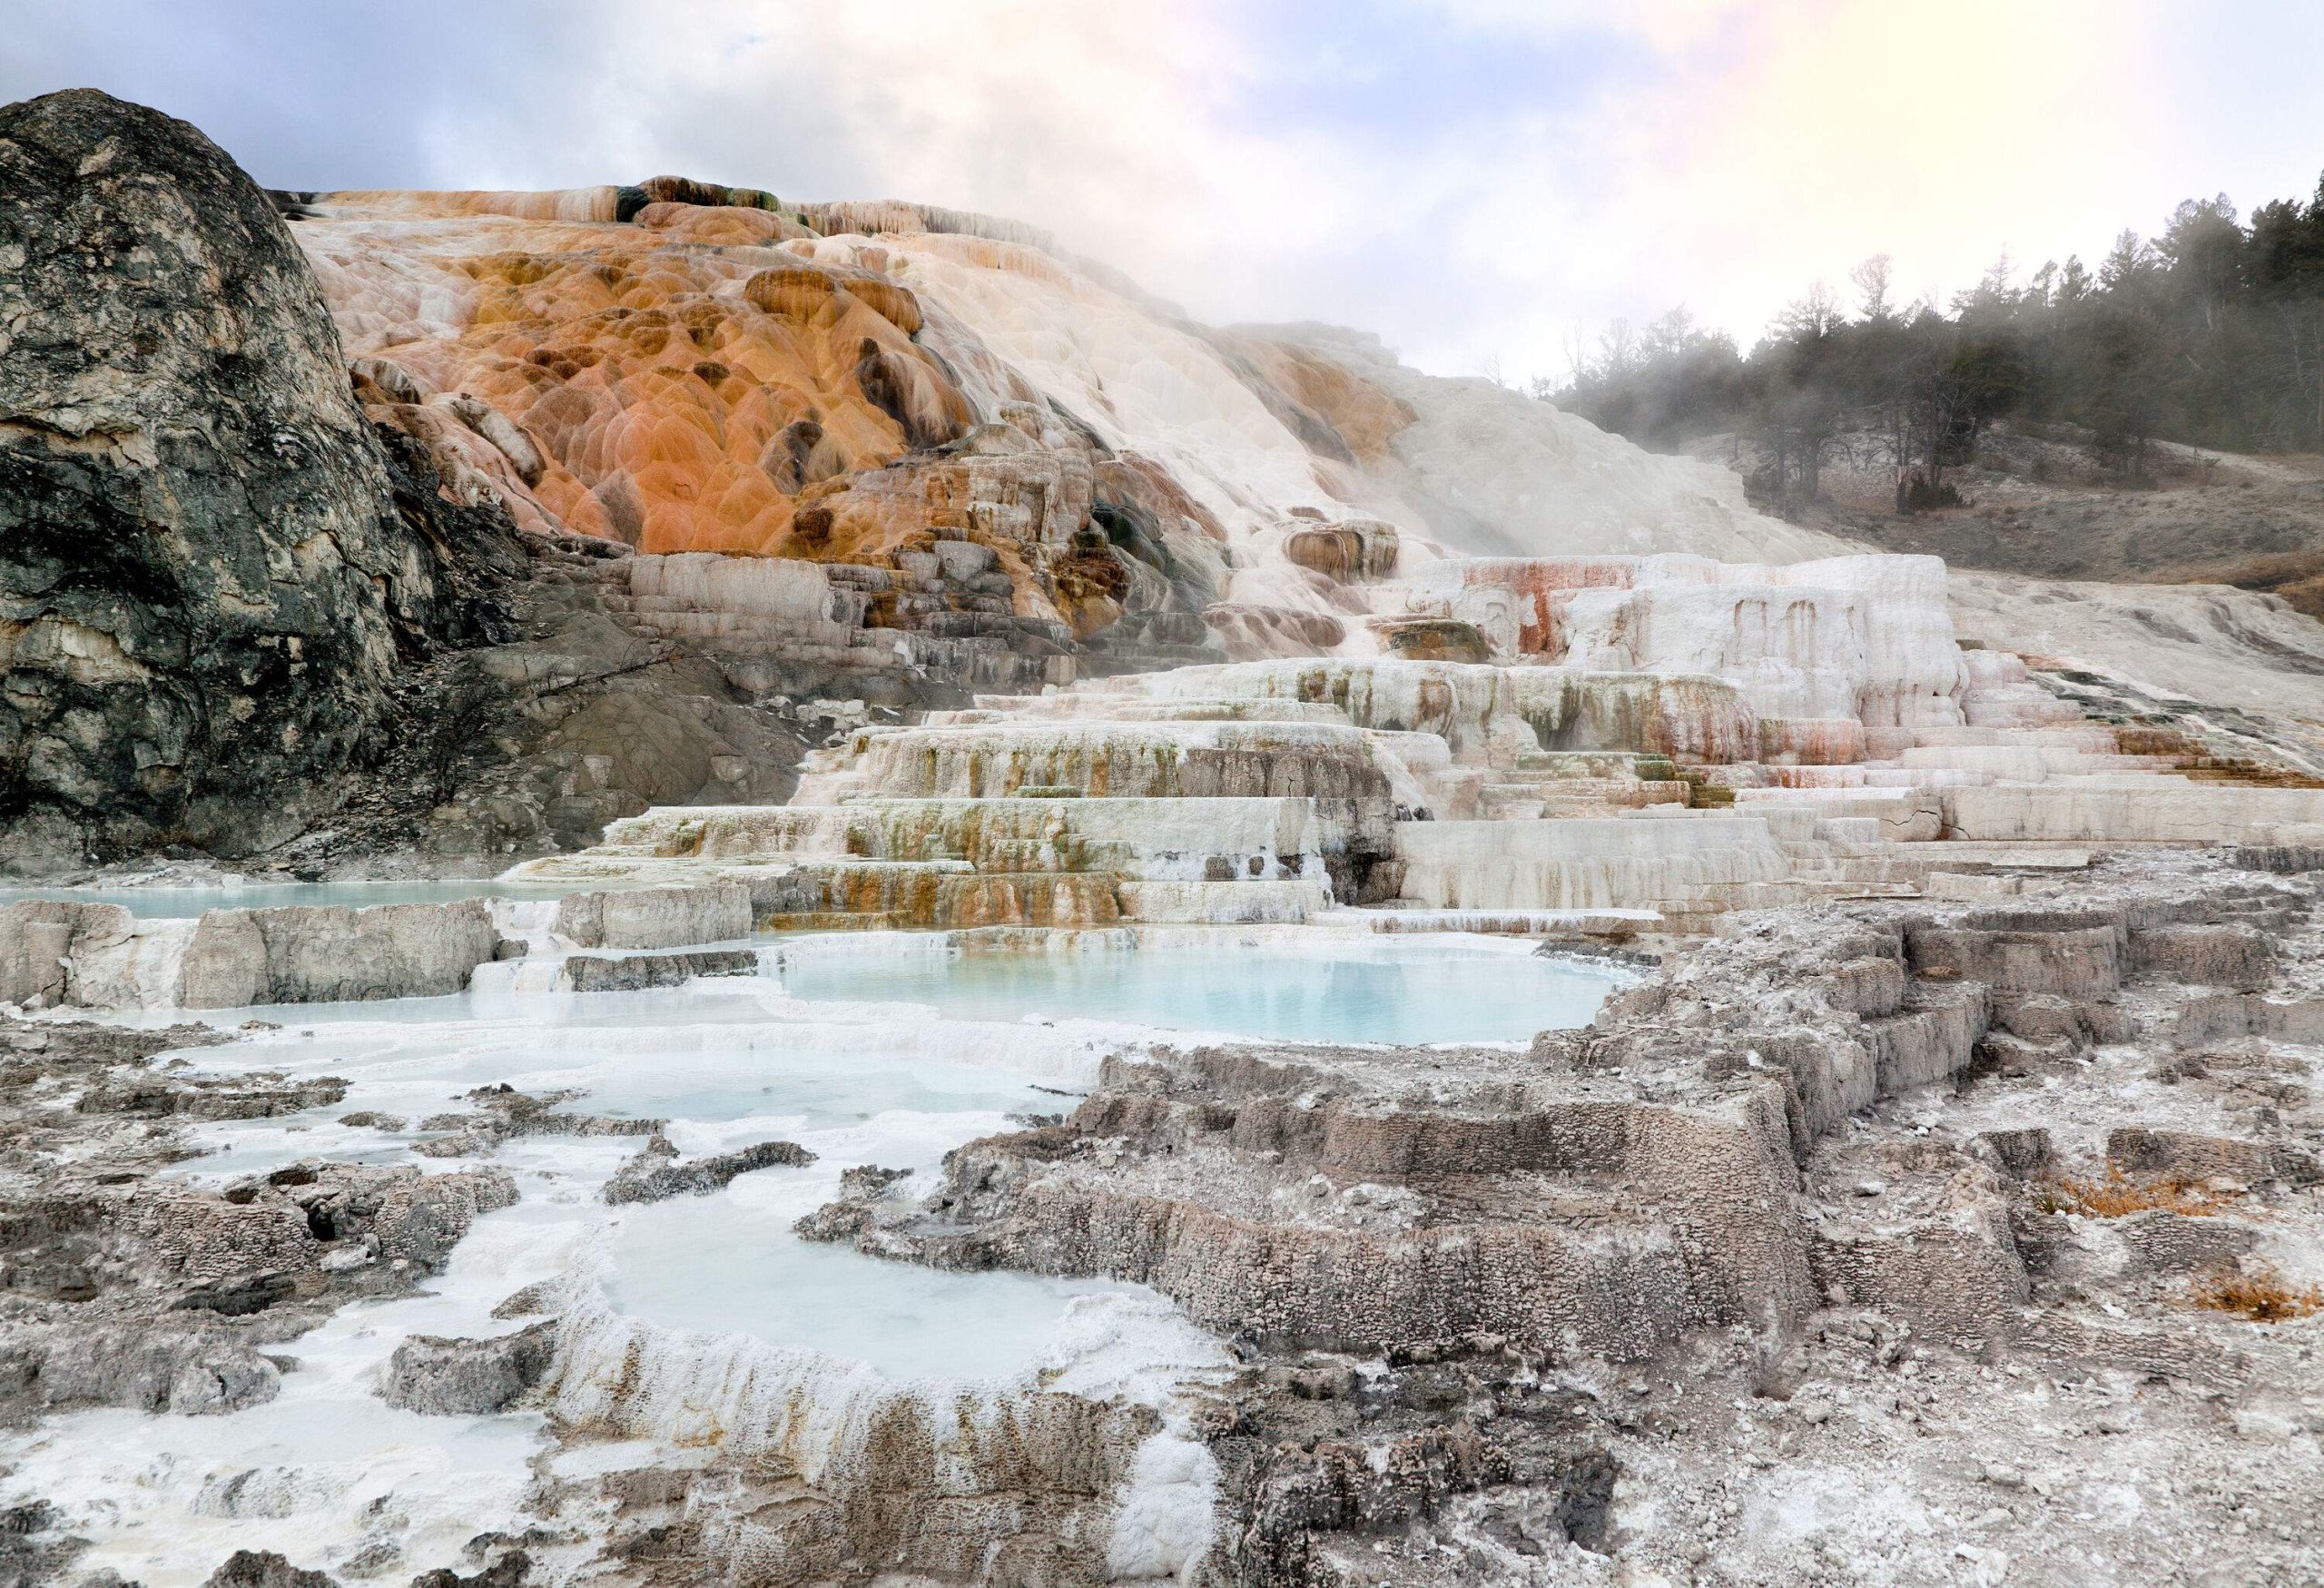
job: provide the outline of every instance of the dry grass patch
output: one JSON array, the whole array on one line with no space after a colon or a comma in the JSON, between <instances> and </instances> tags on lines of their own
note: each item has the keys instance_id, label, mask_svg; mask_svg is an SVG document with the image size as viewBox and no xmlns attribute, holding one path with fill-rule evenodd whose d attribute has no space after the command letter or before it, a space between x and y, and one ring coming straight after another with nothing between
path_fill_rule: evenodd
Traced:
<instances>
[{"instance_id":1,"label":"dry grass patch","mask_svg":"<svg viewBox=\"0 0 2324 1588\"><path fill-rule=\"evenodd\" d=\"M2324 553L2310 549L2158 569L2145 576L2145 583L2215 583L2276 595L2309 617L2324 617Z\"/></svg>"},{"instance_id":2,"label":"dry grass patch","mask_svg":"<svg viewBox=\"0 0 2324 1588\"><path fill-rule=\"evenodd\" d=\"M2114 729L2117 753L2129 755L2160 755L2195 757L2205 754L2201 742L2176 729L2148 726L2123 726Z\"/></svg>"},{"instance_id":3,"label":"dry grass patch","mask_svg":"<svg viewBox=\"0 0 2324 1588\"><path fill-rule=\"evenodd\" d=\"M2310 1317L2324 1310L2324 1291L2313 1287L2296 1288L2286 1282L2280 1273L2272 1267L2260 1267L2249 1271L2222 1266L2195 1281L2191 1298L2200 1307L2235 1314L2255 1322L2274 1323Z\"/></svg>"},{"instance_id":4,"label":"dry grass patch","mask_svg":"<svg viewBox=\"0 0 2324 1588\"><path fill-rule=\"evenodd\" d=\"M2159 1209L2192 1217L2205 1217L2227 1211L2233 1198L2208 1189L2195 1182L2177 1175L2151 1179L2133 1179L2111 1168L2102 1179L2086 1179L2057 1174L2037 1182L2031 1196L2042 1211L2111 1218Z\"/></svg>"}]
</instances>

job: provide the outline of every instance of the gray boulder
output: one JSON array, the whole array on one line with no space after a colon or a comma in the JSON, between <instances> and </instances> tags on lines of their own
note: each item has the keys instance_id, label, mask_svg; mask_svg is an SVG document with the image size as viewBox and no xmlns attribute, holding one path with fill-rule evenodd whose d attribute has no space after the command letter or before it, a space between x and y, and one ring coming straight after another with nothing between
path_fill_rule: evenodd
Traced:
<instances>
[{"instance_id":1,"label":"gray boulder","mask_svg":"<svg viewBox=\"0 0 2324 1588\"><path fill-rule=\"evenodd\" d=\"M482 900L365 907L309 906L212 910L202 915L184 954L179 1001L186 1008L230 1008L265 1003L353 1001L454 994L465 989L475 968L494 959L500 939Z\"/></svg>"},{"instance_id":2,"label":"gray boulder","mask_svg":"<svg viewBox=\"0 0 2324 1588\"><path fill-rule=\"evenodd\" d=\"M415 1336L399 1344L391 1357L381 1389L382 1398L391 1406L431 1415L485 1415L503 1411L545 1376L554 1354L553 1324L545 1321L507 1336L471 1338Z\"/></svg>"},{"instance_id":3,"label":"gray boulder","mask_svg":"<svg viewBox=\"0 0 2324 1588\"><path fill-rule=\"evenodd\" d=\"M753 921L749 890L741 884L728 883L693 887L663 887L571 893L560 901L554 931L577 946L585 948L667 949L736 939L749 935Z\"/></svg>"},{"instance_id":4,"label":"gray boulder","mask_svg":"<svg viewBox=\"0 0 2324 1588\"><path fill-rule=\"evenodd\" d=\"M127 939L134 925L128 910L119 905L58 900L27 900L0 907L0 1001L26 1004L57 1004L74 1001L69 961L97 944L109 944Z\"/></svg>"},{"instance_id":5,"label":"gray boulder","mask_svg":"<svg viewBox=\"0 0 2324 1588\"><path fill-rule=\"evenodd\" d=\"M165 1318L145 1322L18 1331L11 1346L34 1366L27 1376L38 1405L52 1408L106 1406L185 1415L218 1415L271 1401L280 1391L281 1375L275 1365L249 1346L222 1336L202 1322Z\"/></svg>"}]
</instances>

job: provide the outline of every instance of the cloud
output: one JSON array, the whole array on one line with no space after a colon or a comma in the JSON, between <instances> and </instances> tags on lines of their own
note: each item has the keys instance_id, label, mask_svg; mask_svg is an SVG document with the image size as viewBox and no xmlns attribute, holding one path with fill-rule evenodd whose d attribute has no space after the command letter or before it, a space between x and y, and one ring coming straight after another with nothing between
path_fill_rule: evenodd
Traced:
<instances>
[{"instance_id":1,"label":"cloud","mask_svg":"<svg viewBox=\"0 0 2324 1588\"><path fill-rule=\"evenodd\" d=\"M905 197L1008 214L1047 227L1209 320L1326 318L1374 330L1429 368L1558 373L1573 333L1682 302L1748 341L1786 298L1886 251L1907 291L1959 287L2005 245L2026 264L2073 250L2095 253L2123 223L2152 228L2176 198L2226 187L2249 202L2309 189L2319 161L2302 64L2324 54L2324 14L2282 0L2196 16L2162 0L1963 0L1940 7L1894 0L1679 0L1612 7L1577 0L414 0L388 10L272 0L227 6L155 0L22 0L0 46L0 94L91 83L192 119L274 186L561 186L680 172L807 197Z\"/></svg>"}]
</instances>

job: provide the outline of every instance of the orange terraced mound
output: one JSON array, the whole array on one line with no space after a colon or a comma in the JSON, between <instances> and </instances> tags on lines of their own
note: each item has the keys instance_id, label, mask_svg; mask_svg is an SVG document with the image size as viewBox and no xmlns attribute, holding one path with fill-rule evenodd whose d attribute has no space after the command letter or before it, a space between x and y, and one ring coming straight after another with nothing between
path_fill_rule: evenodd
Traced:
<instances>
[{"instance_id":1,"label":"orange terraced mound","mask_svg":"<svg viewBox=\"0 0 2324 1588\"><path fill-rule=\"evenodd\" d=\"M1133 285L1013 222L909 203L784 204L767 193L664 176L639 185L540 192L280 193L321 282L369 415L425 442L454 499L498 502L533 533L601 538L647 554L715 552L893 570L894 584L852 575L870 625L980 634L1012 632L1183 646L1221 631L1234 655L1301 654L1347 631L1335 613L1359 607L1335 580L1283 565L1271 551L1295 512L1320 520L1335 493L1359 492L1354 459L1378 452L1411 410L1315 356L1244 337L1229 360ZM953 556L932 578L927 558L944 541L971 541L990 555ZM1393 562L1396 532L1366 517L1374 563ZM1228 547L1257 536L1257 561Z\"/></svg>"},{"instance_id":2,"label":"orange terraced mound","mask_svg":"<svg viewBox=\"0 0 2324 1588\"><path fill-rule=\"evenodd\" d=\"M798 510L832 481L959 436L973 419L969 405L935 360L911 342L921 319L912 293L882 277L828 269L763 249L801 228L763 212L654 203L626 227L559 228L562 249L480 252L457 261L468 288L466 323L451 334L385 349L383 355L436 390L478 397L531 433L549 457L532 496L570 530L623 540L648 552L711 550L829 557L891 551L901 526L862 524L852 545L793 535Z\"/></svg>"}]
</instances>

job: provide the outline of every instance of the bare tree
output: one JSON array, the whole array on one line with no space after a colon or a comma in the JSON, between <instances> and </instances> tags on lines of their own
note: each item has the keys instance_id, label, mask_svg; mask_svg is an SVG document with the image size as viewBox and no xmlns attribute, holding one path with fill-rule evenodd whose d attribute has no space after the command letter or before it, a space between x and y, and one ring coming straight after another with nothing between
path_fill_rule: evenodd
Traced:
<instances>
[{"instance_id":1,"label":"bare tree","mask_svg":"<svg viewBox=\"0 0 2324 1588\"><path fill-rule=\"evenodd\" d=\"M1579 387L1591 373L1591 362L1589 355L1586 329L1579 324L1567 326L1562 338L1562 347L1568 370L1567 387Z\"/></svg>"},{"instance_id":2,"label":"bare tree","mask_svg":"<svg viewBox=\"0 0 2324 1588\"><path fill-rule=\"evenodd\" d=\"M1813 501L1820 493L1820 470L1833 450L1839 430L1839 410L1828 395L1811 385L1800 385L1769 393L1762 401L1753 439L1760 463L1758 484L1771 497Z\"/></svg>"},{"instance_id":3,"label":"bare tree","mask_svg":"<svg viewBox=\"0 0 2324 1588\"><path fill-rule=\"evenodd\" d=\"M1860 295L1860 315L1865 321L1876 325L1886 324L1896 313L1890 300L1893 271L1892 256L1884 252L1868 257L1851 271L1850 277Z\"/></svg>"},{"instance_id":4,"label":"bare tree","mask_svg":"<svg viewBox=\"0 0 2324 1588\"><path fill-rule=\"evenodd\" d=\"M1685 351L1696 335L1695 317L1683 304L1670 309L1647 327L1644 339L1647 354L1655 358L1672 358Z\"/></svg>"},{"instance_id":5,"label":"bare tree","mask_svg":"<svg viewBox=\"0 0 2324 1588\"><path fill-rule=\"evenodd\" d=\"M1635 328L1628 319L1617 317L1600 337L1597 371L1602 379L1620 379L1632 373L1641 360L1640 340Z\"/></svg>"},{"instance_id":6,"label":"bare tree","mask_svg":"<svg viewBox=\"0 0 2324 1588\"><path fill-rule=\"evenodd\" d=\"M1837 294L1828 281L1819 279L1811 284L1804 295L1785 307L1771 323L1771 331L1777 337L1787 340L1820 340L1830 335L1846 323L1846 315L1840 307Z\"/></svg>"}]
</instances>

